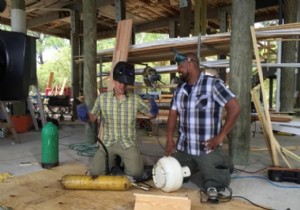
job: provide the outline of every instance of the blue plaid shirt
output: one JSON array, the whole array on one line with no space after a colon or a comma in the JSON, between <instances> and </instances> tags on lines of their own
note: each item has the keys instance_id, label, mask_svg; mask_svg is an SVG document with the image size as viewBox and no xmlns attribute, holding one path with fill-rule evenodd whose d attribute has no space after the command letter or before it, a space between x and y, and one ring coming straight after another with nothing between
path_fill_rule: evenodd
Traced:
<instances>
[{"instance_id":1,"label":"blue plaid shirt","mask_svg":"<svg viewBox=\"0 0 300 210\"><path fill-rule=\"evenodd\" d=\"M235 96L229 89L225 87L223 81L214 77L208 76L201 73L196 84L192 86L188 86L186 82L178 86L174 93L174 95L171 104L171 110L177 110L179 117L179 135L177 143L177 150L184 151L192 155L204 155L210 152L205 150L203 143L219 133L222 123L222 110L226 103Z\"/></svg>"}]
</instances>

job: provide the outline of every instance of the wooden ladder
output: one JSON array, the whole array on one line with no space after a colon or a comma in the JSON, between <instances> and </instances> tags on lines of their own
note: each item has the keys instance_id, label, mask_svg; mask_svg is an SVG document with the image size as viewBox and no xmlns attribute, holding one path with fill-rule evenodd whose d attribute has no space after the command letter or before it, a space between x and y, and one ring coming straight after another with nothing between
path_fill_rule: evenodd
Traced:
<instances>
[{"instance_id":1,"label":"wooden ladder","mask_svg":"<svg viewBox=\"0 0 300 210\"><path fill-rule=\"evenodd\" d=\"M15 129L15 126L11 119L11 115L4 103L5 102L1 101L0 102L1 109L4 115L7 122L6 124L6 128L10 129L10 130L13 135L15 139L16 144L17 143L21 143L20 139L18 137L17 133Z\"/></svg>"},{"instance_id":2,"label":"wooden ladder","mask_svg":"<svg viewBox=\"0 0 300 210\"><path fill-rule=\"evenodd\" d=\"M34 90L36 94L37 100L38 109L39 115L42 125L43 128L47 122L46 119L44 111L44 109L40 92L37 86L38 85L33 85ZM35 128L35 130L39 130L38 124L36 119L35 114L33 107L34 107L32 101L30 97L28 97L27 100L28 107L32 120L33 124Z\"/></svg>"}]
</instances>

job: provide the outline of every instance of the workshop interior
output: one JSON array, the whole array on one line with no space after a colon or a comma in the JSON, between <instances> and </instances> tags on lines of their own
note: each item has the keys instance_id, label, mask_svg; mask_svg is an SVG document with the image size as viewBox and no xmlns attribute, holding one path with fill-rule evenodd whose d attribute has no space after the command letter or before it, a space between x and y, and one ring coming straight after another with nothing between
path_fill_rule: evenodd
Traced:
<instances>
[{"instance_id":1,"label":"workshop interior","mask_svg":"<svg viewBox=\"0 0 300 210\"><path fill-rule=\"evenodd\" d=\"M300 188L299 97L299 66L300 1L290 0L298 6L295 10L287 0L250 1L244 5L235 0L210 1L206 0L170 0L166 1L130 0L99 1L55 0L48 1L36 0L0 0L0 101L1 105L0 140L0 209L30 209L36 205L38 209L153 209L160 210L187 209L297 209L299 205ZM241 117L223 144L229 158L233 163L231 174L231 183L220 190L213 187L206 189L199 188L189 167L181 164L173 157L164 155L168 130L168 118L174 92L184 83L177 71L181 63L186 62L191 51L199 57L199 68L208 76L224 80L226 86L232 87L236 92L242 108ZM87 103L90 107L99 95L111 90L113 64L117 61L126 61L135 66L135 77L140 79L133 86L129 85L128 89L137 94L150 107L157 106L155 120L139 115L136 120L137 139L144 162L144 171L141 177L126 176L121 159L116 158L117 167L108 169L109 155L105 145L101 142L101 119L98 124L89 123ZM37 62L38 50L37 38L26 30L69 40L71 51L69 86L64 83L55 90L51 84L59 75L49 74L47 87L40 90L37 72L40 66ZM99 147L105 151L106 175L93 176L89 174L88 167ZM169 34L167 39L135 44L135 33ZM94 51L88 48L96 43L114 37L115 47ZM242 16L246 19L243 23L250 29L245 33L234 18ZM246 71L243 55L250 54L250 73ZM239 8L253 10L253 17L239 14ZM273 22L255 29L253 25L266 21ZM249 36L243 40L238 33ZM109 65L111 71L103 71ZM285 13L288 7L292 14Z\"/></svg>"}]
</instances>

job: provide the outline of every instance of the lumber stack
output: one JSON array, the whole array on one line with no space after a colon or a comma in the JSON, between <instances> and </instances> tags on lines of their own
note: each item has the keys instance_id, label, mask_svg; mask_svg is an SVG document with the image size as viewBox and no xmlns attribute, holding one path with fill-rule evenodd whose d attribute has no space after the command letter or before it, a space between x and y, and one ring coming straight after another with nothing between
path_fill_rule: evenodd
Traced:
<instances>
[{"instance_id":1,"label":"lumber stack","mask_svg":"<svg viewBox=\"0 0 300 210\"><path fill-rule=\"evenodd\" d=\"M260 84L257 88L252 90L251 93L252 98L260 121L265 138L266 143L274 166L281 166L281 162L279 160L279 155L284 162L289 168L293 167L287 158L288 157L300 162L300 157L294 153L280 145L274 136L272 128L271 120L266 95L263 84L263 75L259 53L257 45L257 40L255 31L253 25L251 28L251 33L253 44L254 52L256 60L257 65ZM263 100L263 109L261 106L258 95L259 90L261 92Z\"/></svg>"},{"instance_id":2,"label":"lumber stack","mask_svg":"<svg viewBox=\"0 0 300 210\"><path fill-rule=\"evenodd\" d=\"M174 57L174 53L170 50L173 48L177 49L180 53L196 52L199 40L199 36L195 36L191 37L175 38L170 38L165 40L161 40L154 42L136 45L130 45L128 53L128 61L137 63L144 62L170 60ZM211 35L201 36L201 57L216 55L225 55L229 53L230 49L230 45L231 33L220 33ZM261 40L282 38L283 39L292 38L300 34L300 23L292 23L276 26L266 27L255 29L255 33L257 41ZM106 61L112 61L113 57L114 49L107 49L97 53L97 56L102 57L106 59ZM75 60L78 64L83 61L79 58Z\"/></svg>"}]
</instances>

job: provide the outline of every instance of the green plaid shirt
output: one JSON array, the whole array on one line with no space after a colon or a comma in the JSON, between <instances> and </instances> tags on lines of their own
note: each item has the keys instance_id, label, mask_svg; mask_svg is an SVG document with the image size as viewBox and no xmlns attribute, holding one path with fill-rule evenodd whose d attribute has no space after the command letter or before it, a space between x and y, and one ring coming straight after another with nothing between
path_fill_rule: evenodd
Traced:
<instances>
[{"instance_id":1,"label":"green plaid shirt","mask_svg":"<svg viewBox=\"0 0 300 210\"><path fill-rule=\"evenodd\" d=\"M126 97L119 101L115 96L113 91L108 91L110 92L103 93L97 98L94 106L91 113L101 118L103 125L103 137L102 141L107 147L117 142L119 142L124 149L128 148L136 144L136 128L135 130L136 122L137 112L139 112L146 115L150 113L150 109L148 105L143 101L139 95L132 93L126 93Z\"/></svg>"}]
</instances>

